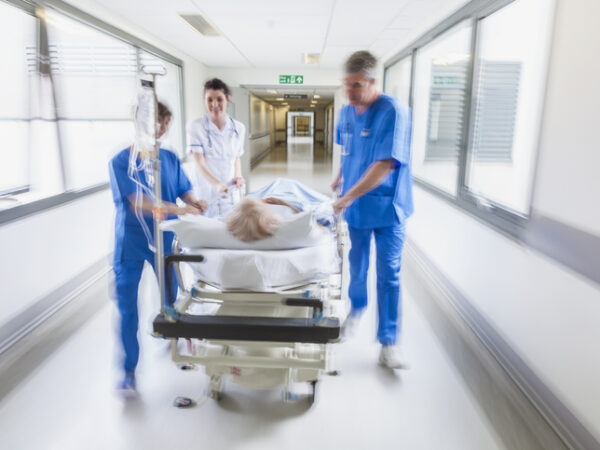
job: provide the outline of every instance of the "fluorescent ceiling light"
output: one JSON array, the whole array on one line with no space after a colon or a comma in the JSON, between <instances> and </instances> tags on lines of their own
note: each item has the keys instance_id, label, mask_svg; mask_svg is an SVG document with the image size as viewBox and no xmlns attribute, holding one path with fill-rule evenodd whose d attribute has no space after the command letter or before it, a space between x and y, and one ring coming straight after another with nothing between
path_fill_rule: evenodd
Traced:
<instances>
[{"instance_id":1,"label":"fluorescent ceiling light","mask_svg":"<svg viewBox=\"0 0 600 450\"><path fill-rule=\"evenodd\" d=\"M277 94L277 91L275 90L269 89L271 90L267 90L267 92L273 94Z\"/></svg>"},{"instance_id":2,"label":"fluorescent ceiling light","mask_svg":"<svg viewBox=\"0 0 600 450\"><path fill-rule=\"evenodd\" d=\"M204 17L198 14L189 15L187 14L179 14L179 16L191 25L195 29L200 33L205 36L218 36L221 34L213 26L208 23Z\"/></svg>"},{"instance_id":3,"label":"fluorescent ceiling light","mask_svg":"<svg viewBox=\"0 0 600 450\"><path fill-rule=\"evenodd\" d=\"M282 101L285 99L282 97L274 99L277 101Z\"/></svg>"},{"instance_id":4,"label":"fluorescent ceiling light","mask_svg":"<svg viewBox=\"0 0 600 450\"><path fill-rule=\"evenodd\" d=\"M320 97L321 96L316 94L312 97L315 99L319 99Z\"/></svg>"},{"instance_id":5,"label":"fluorescent ceiling light","mask_svg":"<svg viewBox=\"0 0 600 450\"><path fill-rule=\"evenodd\" d=\"M301 59L304 64L317 64L319 63L320 55L319 53L303 53Z\"/></svg>"}]
</instances>

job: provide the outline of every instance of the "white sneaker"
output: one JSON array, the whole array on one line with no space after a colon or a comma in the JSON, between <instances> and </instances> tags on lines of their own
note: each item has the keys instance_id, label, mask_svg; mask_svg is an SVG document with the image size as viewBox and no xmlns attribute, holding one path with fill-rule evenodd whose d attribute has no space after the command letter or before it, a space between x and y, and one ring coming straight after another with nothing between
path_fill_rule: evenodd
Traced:
<instances>
[{"instance_id":1,"label":"white sneaker","mask_svg":"<svg viewBox=\"0 0 600 450\"><path fill-rule=\"evenodd\" d=\"M360 319L360 315L355 315L349 314L344 322L342 326L342 338L350 338L356 335L357 330Z\"/></svg>"},{"instance_id":2,"label":"white sneaker","mask_svg":"<svg viewBox=\"0 0 600 450\"><path fill-rule=\"evenodd\" d=\"M403 357L401 348L396 345L382 345L381 350L379 356L379 364L385 367L392 369L407 369L408 365Z\"/></svg>"}]
</instances>

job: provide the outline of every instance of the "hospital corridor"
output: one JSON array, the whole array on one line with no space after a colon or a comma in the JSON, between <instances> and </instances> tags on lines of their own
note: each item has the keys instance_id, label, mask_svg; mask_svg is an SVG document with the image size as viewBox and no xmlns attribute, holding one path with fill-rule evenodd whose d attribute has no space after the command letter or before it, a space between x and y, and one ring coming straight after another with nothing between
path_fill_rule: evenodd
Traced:
<instances>
[{"instance_id":1,"label":"hospital corridor","mask_svg":"<svg viewBox=\"0 0 600 450\"><path fill-rule=\"evenodd\" d=\"M600 101L600 2L587 0L308 0L300 3L266 0L127 0L0 0L0 134L4 139L0 169L0 450L262 449L600 450L600 326L600 182L596 132Z\"/></svg>"}]
</instances>

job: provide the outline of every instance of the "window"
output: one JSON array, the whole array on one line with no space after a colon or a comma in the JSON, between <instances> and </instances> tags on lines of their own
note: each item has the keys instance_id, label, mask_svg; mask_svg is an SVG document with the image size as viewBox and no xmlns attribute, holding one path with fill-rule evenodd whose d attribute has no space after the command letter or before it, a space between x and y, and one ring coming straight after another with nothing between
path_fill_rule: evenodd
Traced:
<instances>
[{"instance_id":1,"label":"window","mask_svg":"<svg viewBox=\"0 0 600 450\"><path fill-rule=\"evenodd\" d=\"M163 146L184 153L184 145L182 83L182 63L175 58L70 6L63 12L60 6L35 9L24 2L11 4L0 2L0 45L4 65L0 75L0 133L4 140L0 152L3 163L0 167L0 209L7 209L53 196L51 201L38 204L40 209L73 198L73 194L59 197L67 191L75 191L76 196L94 192L108 183L108 160L116 152L131 144L134 137L133 115L139 84L138 73L143 64L166 68L166 75L157 78L157 94L173 111L170 131L163 140ZM20 211L0 215L0 222L20 217ZM22 209L23 215L35 211L37 207Z\"/></svg>"},{"instance_id":2,"label":"window","mask_svg":"<svg viewBox=\"0 0 600 450\"><path fill-rule=\"evenodd\" d=\"M140 51L140 63L141 67L146 66L153 68L163 68L167 71L165 75L156 77L156 87L158 100L164 102L169 108L173 114L168 132L161 140L161 145L166 148L173 150L181 156L185 155L186 150L184 142L185 130L185 124L182 99L181 98L181 67L161 59L144 51Z\"/></svg>"},{"instance_id":3,"label":"window","mask_svg":"<svg viewBox=\"0 0 600 450\"><path fill-rule=\"evenodd\" d=\"M64 153L67 189L78 189L108 181L107 163L110 157L117 151L130 145L133 135L132 115L137 91L137 64L135 48L102 32L52 11L48 11L46 16L51 67L56 94L61 145Z\"/></svg>"},{"instance_id":4,"label":"window","mask_svg":"<svg viewBox=\"0 0 600 450\"><path fill-rule=\"evenodd\" d=\"M399 55L412 54L413 76L408 83L410 55L388 66L385 73L385 91L404 101L412 90L413 127L412 160L414 177L424 186L455 198L456 203L512 233L529 215L530 205L550 43L554 2L546 0L499 0L490 2L471 2L459 10L436 29L431 30Z\"/></svg>"},{"instance_id":5,"label":"window","mask_svg":"<svg viewBox=\"0 0 600 450\"><path fill-rule=\"evenodd\" d=\"M411 71L412 65L412 60L411 56L407 56L392 65L386 69L384 78L385 92L389 95L397 99L406 105L410 104Z\"/></svg>"},{"instance_id":6,"label":"window","mask_svg":"<svg viewBox=\"0 0 600 450\"><path fill-rule=\"evenodd\" d=\"M2 2L0 6L0 45L2 49L2 69L0 73L0 134L3 144L0 148L0 196L22 193L29 190L31 184L29 156L33 144L31 140L32 120L32 85L37 82L35 60L36 42L38 23L35 17L21 10ZM33 54L33 62L28 58L29 54Z\"/></svg>"},{"instance_id":7,"label":"window","mask_svg":"<svg viewBox=\"0 0 600 450\"><path fill-rule=\"evenodd\" d=\"M466 91L467 72L469 67L472 29L470 22L463 22L443 34L416 52L414 77L412 163L415 176L452 195L456 195L459 170L460 149L462 145Z\"/></svg>"},{"instance_id":8,"label":"window","mask_svg":"<svg viewBox=\"0 0 600 450\"><path fill-rule=\"evenodd\" d=\"M470 142L469 162L467 168L466 187L470 193L523 216L528 215L529 211L539 126L541 118L547 55L549 50L552 4L545 0L517 0L478 22L478 52L475 62L472 131Z\"/></svg>"}]
</instances>

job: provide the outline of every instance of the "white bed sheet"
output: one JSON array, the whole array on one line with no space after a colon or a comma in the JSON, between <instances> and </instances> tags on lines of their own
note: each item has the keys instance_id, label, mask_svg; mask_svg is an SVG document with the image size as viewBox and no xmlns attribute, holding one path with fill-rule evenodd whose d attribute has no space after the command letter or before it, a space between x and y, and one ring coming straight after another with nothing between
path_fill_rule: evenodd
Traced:
<instances>
[{"instance_id":1,"label":"white bed sheet","mask_svg":"<svg viewBox=\"0 0 600 450\"><path fill-rule=\"evenodd\" d=\"M325 236L319 244L309 247L287 250L240 250L218 249L186 249L185 254L202 254L206 260L202 263L191 263L195 278L222 289L245 289L254 291L267 292L288 288L324 279L339 270L339 260L336 241L330 236Z\"/></svg>"}]
</instances>

